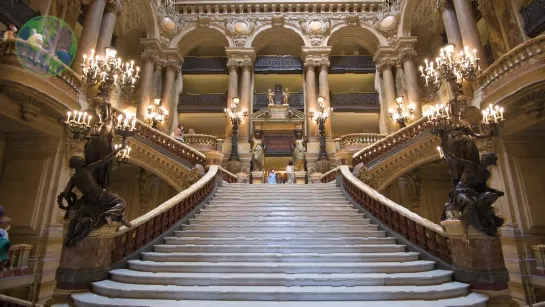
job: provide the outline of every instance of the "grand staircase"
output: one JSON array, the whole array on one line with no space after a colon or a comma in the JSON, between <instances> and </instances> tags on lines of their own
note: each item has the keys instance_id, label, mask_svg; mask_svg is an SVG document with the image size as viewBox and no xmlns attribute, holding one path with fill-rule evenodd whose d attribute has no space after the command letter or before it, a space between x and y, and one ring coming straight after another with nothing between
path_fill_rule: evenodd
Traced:
<instances>
[{"instance_id":1,"label":"grand staircase","mask_svg":"<svg viewBox=\"0 0 545 307\"><path fill-rule=\"evenodd\" d=\"M419 253L407 251L406 246L398 244L349 203L339 188L330 183L313 185L258 185L224 184L205 208L172 236L166 237L163 244L156 245L153 252L143 252L140 260L129 261L127 269L112 270L110 279L94 283L93 292L73 295L77 306L167 306L222 307L279 306L283 307L314 306L340 307L365 306L434 306L486 306L486 297L476 293L470 293L466 284L452 281L452 272L436 269L433 261L421 260Z\"/></svg>"}]
</instances>

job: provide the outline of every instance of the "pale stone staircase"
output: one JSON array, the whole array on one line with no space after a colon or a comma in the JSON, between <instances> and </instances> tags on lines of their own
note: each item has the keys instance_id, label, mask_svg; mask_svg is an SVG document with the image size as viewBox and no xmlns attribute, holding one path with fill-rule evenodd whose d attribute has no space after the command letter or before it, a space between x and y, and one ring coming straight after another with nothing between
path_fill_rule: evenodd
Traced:
<instances>
[{"instance_id":1,"label":"pale stone staircase","mask_svg":"<svg viewBox=\"0 0 545 307\"><path fill-rule=\"evenodd\" d=\"M206 207L171 237L166 237L164 244L156 245L153 252L143 252L140 260L131 260L127 269L112 270L110 279L94 283L93 292L74 295L77 306L189 306L193 307L308 306L348 307L357 306L486 306L486 296L469 292L466 284L452 281L452 272L435 269L435 262L420 259L419 253L408 252L405 245L399 245L350 204L339 188L332 184L304 185L258 185L224 184Z\"/></svg>"}]
</instances>

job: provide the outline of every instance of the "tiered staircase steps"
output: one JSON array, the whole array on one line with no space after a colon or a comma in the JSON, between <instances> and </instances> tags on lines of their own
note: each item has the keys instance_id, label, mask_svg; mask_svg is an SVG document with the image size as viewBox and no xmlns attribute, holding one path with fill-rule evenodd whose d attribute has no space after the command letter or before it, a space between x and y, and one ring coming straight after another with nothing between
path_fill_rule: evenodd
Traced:
<instances>
[{"instance_id":1,"label":"tiered staircase steps","mask_svg":"<svg viewBox=\"0 0 545 307\"><path fill-rule=\"evenodd\" d=\"M435 269L435 262L420 259L420 253L410 252L354 208L335 184L299 185L260 185L224 184L205 208L172 236L165 237L164 243L155 246L154 251L141 253L141 260L129 261L127 269L112 270L110 279L94 283L92 293L75 294L74 298L78 306L180 306L203 307L292 307L323 306L327 307L402 306L486 306L486 296L468 292L468 285L452 281L452 272Z\"/></svg>"}]
</instances>

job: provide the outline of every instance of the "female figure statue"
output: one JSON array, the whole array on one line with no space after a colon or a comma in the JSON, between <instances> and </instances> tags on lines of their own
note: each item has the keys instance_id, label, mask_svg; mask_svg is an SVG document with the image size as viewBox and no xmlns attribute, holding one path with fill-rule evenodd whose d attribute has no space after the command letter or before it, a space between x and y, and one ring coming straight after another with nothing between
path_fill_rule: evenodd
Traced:
<instances>
[{"instance_id":1,"label":"female figure statue","mask_svg":"<svg viewBox=\"0 0 545 307\"><path fill-rule=\"evenodd\" d=\"M263 143L261 138L261 134L259 131L255 131L255 136L252 142L252 150L251 148L252 156L252 171L263 171L264 165L264 148Z\"/></svg>"},{"instance_id":2,"label":"female figure statue","mask_svg":"<svg viewBox=\"0 0 545 307\"><path fill-rule=\"evenodd\" d=\"M305 151L306 153L305 143L306 143L302 135L301 131L297 131L296 134L296 138L294 142L293 149L294 149L293 154L293 162L295 167L295 171L304 171L305 169L305 164L306 160Z\"/></svg>"}]
</instances>

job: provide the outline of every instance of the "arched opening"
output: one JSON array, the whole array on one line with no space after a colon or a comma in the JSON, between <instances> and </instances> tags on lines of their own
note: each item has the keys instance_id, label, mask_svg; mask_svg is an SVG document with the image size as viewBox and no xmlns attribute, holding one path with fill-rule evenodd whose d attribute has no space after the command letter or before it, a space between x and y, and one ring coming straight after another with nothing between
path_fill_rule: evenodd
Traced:
<instances>
[{"instance_id":1,"label":"arched opening","mask_svg":"<svg viewBox=\"0 0 545 307\"><path fill-rule=\"evenodd\" d=\"M376 36L367 29L356 27L344 27L335 31L328 39L327 45L331 47L331 64L330 73L328 77L331 94L331 103L333 107L353 103L358 107L367 103L377 103L377 109L364 111L355 108L351 110L347 108L337 108L335 116L331 118L332 136L336 138L352 133L379 133L379 126L378 95L375 82L375 66L372 57L380 42ZM363 68L355 73L348 70L337 72L334 68L344 63L352 67L356 66Z\"/></svg>"}]
</instances>

